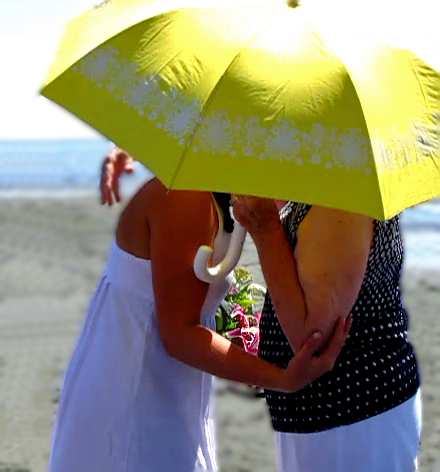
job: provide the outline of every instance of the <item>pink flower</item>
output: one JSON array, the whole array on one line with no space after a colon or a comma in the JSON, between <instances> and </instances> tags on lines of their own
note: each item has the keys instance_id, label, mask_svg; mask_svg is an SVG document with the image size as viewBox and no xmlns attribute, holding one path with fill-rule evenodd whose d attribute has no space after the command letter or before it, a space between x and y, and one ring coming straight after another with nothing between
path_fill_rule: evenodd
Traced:
<instances>
[{"instance_id":1,"label":"pink flower","mask_svg":"<svg viewBox=\"0 0 440 472\"><path fill-rule=\"evenodd\" d=\"M234 315L240 313L244 314L244 312L242 306L236 303L237 304L234 304L233 310L231 314L232 317L234 317Z\"/></svg>"},{"instance_id":2,"label":"pink flower","mask_svg":"<svg viewBox=\"0 0 440 472\"><path fill-rule=\"evenodd\" d=\"M245 346L245 350L249 353L253 355L258 355L258 348L260 336L259 333L259 329L255 327L250 328L242 330L242 336L244 340Z\"/></svg>"},{"instance_id":3,"label":"pink flower","mask_svg":"<svg viewBox=\"0 0 440 472\"><path fill-rule=\"evenodd\" d=\"M229 290L229 294L232 295L237 295L239 293L239 289L234 285L231 285L230 289Z\"/></svg>"},{"instance_id":4,"label":"pink flower","mask_svg":"<svg viewBox=\"0 0 440 472\"><path fill-rule=\"evenodd\" d=\"M239 305L235 305L234 309L231 314L231 317L234 321L238 321L239 325L239 327L244 328L249 328L249 322L241 306Z\"/></svg>"},{"instance_id":5,"label":"pink flower","mask_svg":"<svg viewBox=\"0 0 440 472\"><path fill-rule=\"evenodd\" d=\"M243 348L247 352L253 355L258 355L258 348L260 336L259 333L259 329L256 327L246 328L237 328L226 333L226 336L235 344Z\"/></svg>"},{"instance_id":6,"label":"pink flower","mask_svg":"<svg viewBox=\"0 0 440 472\"><path fill-rule=\"evenodd\" d=\"M259 327L259 319L254 315L248 315L247 318L249 323L249 327Z\"/></svg>"},{"instance_id":7,"label":"pink flower","mask_svg":"<svg viewBox=\"0 0 440 472\"><path fill-rule=\"evenodd\" d=\"M242 349L246 351L246 347L245 342L243 338L239 336L235 337L232 337L230 340L232 343L236 345Z\"/></svg>"},{"instance_id":8,"label":"pink flower","mask_svg":"<svg viewBox=\"0 0 440 472\"><path fill-rule=\"evenodd\" d=\"M235 337L241 337L242 328L240 327L233 330L231 330L226 333L230 338Z\"/></svg>"},{"instance_id":9,"label":"pink flower","mask_svg":"<svg viewBox=\"0 0 440 472\"><path fill-rule=\"evenodd\" d=\"M237 329L229 331L230 332L225 333L225 336L233 343L237 345L241 348L245 350L246 350L245 343L244 339L241 334L241 328L237 328Z\"/></svg>"}]
</instances>

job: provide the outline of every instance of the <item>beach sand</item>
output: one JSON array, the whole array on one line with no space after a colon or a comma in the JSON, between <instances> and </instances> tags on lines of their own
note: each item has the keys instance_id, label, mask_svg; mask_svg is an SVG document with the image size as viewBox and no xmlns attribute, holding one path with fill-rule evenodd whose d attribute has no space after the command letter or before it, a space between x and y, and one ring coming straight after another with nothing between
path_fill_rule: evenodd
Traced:
<instances>
[{"instance_id":1,"label":"beach sand","mask_svg":"<svg viewBox=\"0 0 440 472\"><path fill-rule=\"evenodd\" d=\"M96 197L65 199L1 199L0 212L0 472L45 472L47 466L53 416L56 406L61 379L72 351L90 299L106 262L107 252L112 241L116 218L123 207L101 208ZM438 310L440 303L440 272L404 269L403 294L410 317L410 337L417 351L423 382L423 433L420 461L421 472L438 472L440 468L440 322ZM276 472L274 441L264 400L256 398L246 398L233 393L228 382L218 379L216 414L219 458L223 472ZM264 283L259 267L255 249L250 240L246 243L240 265L250 268L257 283Z\"/></svg>"}]
</instances>

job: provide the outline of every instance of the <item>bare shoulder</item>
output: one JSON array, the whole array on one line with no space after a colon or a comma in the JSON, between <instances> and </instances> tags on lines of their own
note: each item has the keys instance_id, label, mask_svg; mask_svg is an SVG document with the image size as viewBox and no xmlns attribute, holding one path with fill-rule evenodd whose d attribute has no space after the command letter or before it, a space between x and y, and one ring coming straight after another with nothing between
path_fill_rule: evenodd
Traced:
<instances>
[{"instance_id":1,"label":"bare shoulder","mask_svg":"<svg viewBox=\"0 0 440 472\"><path fill-rule=\"evenodd\" d=\"M117 232L118 243L126 250L140 257L149 258L149 252L146 248L150 246L151 238L153 234L165 239L177 238L182 244L185 240L197 242L204 241L207 245L211 240L211 236L215 228L215 224L212 199L209 193L201 192L168 190L157 178L151 180L138 190L128 203L120 217Z\"/></svg>"},{"instance_id":2,"label":"bare shoulder","mask_svg":"<svg viewBox=\"0 0 440 472\"><path fill-rule=\"evenodd\" d=\"M355 241L361 244L366 242L370 243L373 231L373 220L369 217L364 215L318 206L313 206L300 226L298 231L299 237L310 238L324 240L328 242L334 239L334 243L337 244L339 239L352 241L355 236Z\"/></svg>"},{"instance_id":3,"label":"bare shoulder","mask_svg":"<svg viewBox=\"0 0 440 472\"><path fill-rule=\"evenodd\" d=\"M167 215L172 216L175 221L185 220L193 223L199 221L206 221L205 217L210 214L213 204L211 196L208 192L202 192L182 190L168 190L159 180L155 179L151 186L145 194L145 198L148 202L148 211L152 216L156 216L162 219Z\"/></svg>"},{"instance_id":4,"label":"bare shoulder","mask_svg":"<svg viewBox=\"0 0 440 472\"><path fill-rule=\"evenodd\" d=\"M310 210L305 221L308 219L311 224L315 224L317 223L326 225L329 229L333 229L337 230L341 227L347 228L368 227L372 227L372 219L367 216L355 213L314 205Z\"/></svg>"},{"instance_id":5,"label":"bare shoulder","mask_svg":"<svg viewBox=\"0 0 440 472\"><path fill-rule=\"evenodd\" d=\"M212 198L208 192L202 192L179 190L168 190L159 180L155 179L149 183L141 197L145 210L145 214L151 234L161 238L178 240L180 246L185 243L190 244L210 244L216 229L216 216Z\"/></svg>"},{"instance_id":6,"label":"bare shoulder","mask_svg":"<svg viewBox=\"0 0 440 472\"><path fill-rule=\"evenodd\" d=\"M205 192L188 191L180 190L169 190L158 178L153 178L137 191L127 206L133 204L142 208L145 213L152 217L158 216L163 220L165 215L169 213L176 213L176 217L185 215L185 220L192 215L196 216L198 211L209 211L212 205L212 200L209 193Z\"/></svg>"}]
</instances>

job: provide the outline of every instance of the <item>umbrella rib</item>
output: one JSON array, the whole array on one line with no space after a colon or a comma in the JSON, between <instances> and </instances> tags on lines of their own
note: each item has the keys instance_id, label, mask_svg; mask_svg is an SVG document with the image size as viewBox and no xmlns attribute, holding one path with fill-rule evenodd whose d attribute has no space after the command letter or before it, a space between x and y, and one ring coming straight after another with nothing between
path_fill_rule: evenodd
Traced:
<instances>
[{"instance_id":1,"label":"umbrella rib","mask_svg":"<svg viewBox=\"0 0 440 472\"><path fill-rule=\"evenodd\" d=\"M374 150L372 145L371 132L368 122L367 118L361 105L361 98L357 87L355 81L352 76L350 68L344 60L341 61L344 66L347 73L347 77L356 93L356 96L360 104L362 110L362 114L365 126L366 132L367 132L372 154L374 157ZM373 156L372 162L377 179L379 190L380 188L380 197L383 204L383 196L382 192L383 188L382 182L379 177L378 167L376 161Z\"/></svg>"},{"instance_id":2,"label":"umbrella rib","mask_svg":"<svg viewBox=\"0 0 440 472\"><path fill-rule=\"evenodd\" d=\"M414 65L413 67L413 62L408 56L407 60L413 73L418 85L426 107L428 107L428 100L426 96L426 94L422 86L419 76L416 71Z\"/></svg>"},{"instance_id":3,"label":"umbrella rib","mask_svg":"<svg viewBox=\"0 0 440 472\"><path fill-rule=\"evenodd\" d=\"M218 89L222 81L244 50L246 48L251 44L263 33L272 27L273 22L254 35L254 37L243 46L235 55L228 66L224 71L213 88L208 97L201 111L199 119L197 125L195 126L191 136L186 144L185 149L180 158L175 171L172 177L169 187L170 189L173 188L174 183L188 151L193 141L202 121L202 119L206 113L209 106L213 99L213 97Z\"/></svg>"},{"instance_id":4,"label":"umbrella rib","mask_svg":"<svg viewBox=\"0 0 440 472\"><path fill-rule=\"evenodd\" d=\"M161 66L157 73L158 76L171 62L173 62L183 51L183 49L180 50L180 51L175 54L174 55L174 56L169 59L166 63Z\"/></svg>"}]
</instances>

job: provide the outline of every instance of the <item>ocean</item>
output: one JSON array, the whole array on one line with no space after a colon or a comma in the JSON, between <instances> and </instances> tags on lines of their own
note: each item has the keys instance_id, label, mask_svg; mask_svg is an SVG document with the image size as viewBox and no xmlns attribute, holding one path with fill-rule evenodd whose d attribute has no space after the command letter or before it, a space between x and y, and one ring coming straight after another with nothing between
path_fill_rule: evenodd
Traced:
<instances>
[{"instance_id":1,"label":"ocean","mask_svg":"<svg viewBox=\"0 0 440 472\"><path fill-rule=\"evenodd\" d=\"M72 198L87 195L96 195L99 183L100 169L104 157L113 146L106 140L90 140L14 141L0 141L0 198L37 198L41 196L55 198ZM405 266L440 269L440 198L417 206L404 211L401 217L401 222L405 246ZM151 175L151 172L140 164L136 164L134 174L125 176L121 184L122 194L129 194Z\"/></svg>"}]
</instances>

